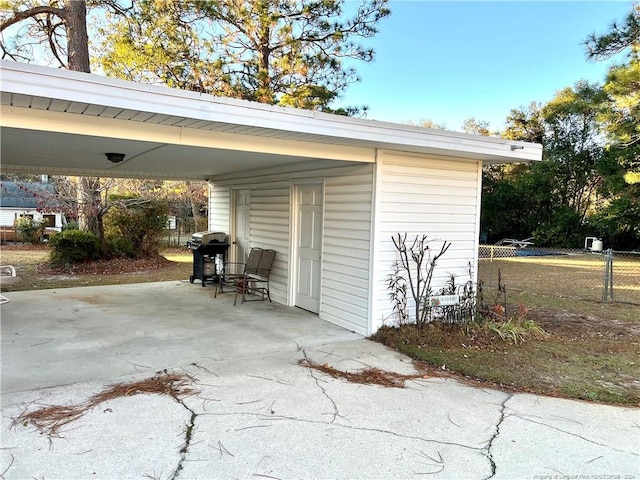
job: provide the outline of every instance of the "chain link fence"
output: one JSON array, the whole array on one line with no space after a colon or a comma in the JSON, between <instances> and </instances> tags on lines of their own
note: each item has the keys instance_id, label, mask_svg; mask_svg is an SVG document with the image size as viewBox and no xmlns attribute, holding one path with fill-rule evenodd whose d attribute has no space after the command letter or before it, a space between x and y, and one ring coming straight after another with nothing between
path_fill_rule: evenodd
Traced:
<instances>
[{"instance_id":1,"label":"chain link fence","mask_svg":"<svg viewBox=\"0 0 640 480\"><path fill-rule=\"evenodd\" d=\"M479 251L478 279L488 288L496 288L498 284L505 285L508 291L543 296L563 297L590 301L623 303L640 306L640 252L625 252L608 250L603 252L589 251L578 249L555 249L532 247L519 248L514 246L481 245Z\"/></svg>"}]
</instances>

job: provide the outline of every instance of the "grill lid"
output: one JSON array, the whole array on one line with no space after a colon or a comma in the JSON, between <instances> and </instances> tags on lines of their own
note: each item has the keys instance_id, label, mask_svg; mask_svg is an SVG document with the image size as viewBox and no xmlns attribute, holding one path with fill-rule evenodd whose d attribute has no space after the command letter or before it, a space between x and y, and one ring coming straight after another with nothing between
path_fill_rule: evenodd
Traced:
<instances>
[{"instance_id":1,"label":"grill lid","mask_svg":"<svg viewBox=\"0 0 640 480\"><path fill-rule=\"evenodd\" d=\"M192 235L191 243L196 243L201 245L205 245L211 242L218 243L227 243L227 237L226 233L222 232L205 231L203 232L197 232Z\"/></svg>"}]
</instances>

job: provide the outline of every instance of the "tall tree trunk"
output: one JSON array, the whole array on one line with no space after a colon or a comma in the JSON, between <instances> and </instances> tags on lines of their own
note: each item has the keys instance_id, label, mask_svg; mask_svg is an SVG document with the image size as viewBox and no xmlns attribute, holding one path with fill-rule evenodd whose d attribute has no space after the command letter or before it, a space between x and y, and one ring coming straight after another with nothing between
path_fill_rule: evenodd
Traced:
<instances>
[{"instance_id":1,"label":"tall tree trunk","mask_svg":"<svg viewBox=\"0 0 640 480\"><path fill-rule=\"evenodd\" d=\"M79 207L78 212L78 225L81 230L88 231L94 234L98 237L101 247L105 246L104 233L104 229L102 225L102 211L100 186L100 178L96 177L80 177L77 192L77 198Z\"/></svg>"},{"instance_id":2,"label":"tall tree trunk","mask_svg":"<svg viewBox=\"0 0 640 480\"><path fill-rule=\"evenodd\" d=\"M67 35L68 59L68 70L90 73L90 61L88 44L86 0L66 0L63 9ZM101 208L100 179L96 177L82 177L79 183L78 198L80 205L78 220L80 229L93 233L98 237L101 249L104 254L105 246L104 229Z\"/></svg>"},{"instance_id":3,"label":"tall tree trunk","mask_svg":"<svg viewBox=\"0 0 640 480\"><path fill-rule=\"evenodd\" d=\"M47 5L40 5L34 6L24 11L18 12L0 22L0 32L23 20L45 14L51 17L55 17L63 22L66 31L67 53L66 69L90 73L90 61L88 43L87 18L87 0L65 0L61 2L51 2ZM101 210L100 179L95 177L83 177L77 184L78 220L81 229L92 231L98 236L102 245L104 245L104 229L102 225L102 216L97 215ZM45 32L45 40L47 34L54 55L58 58L54 31Z\"/></svg>"},{"instance_id":4,"label":"tall tree trunk","mask_svg":"<svg viewBox=\"0 0 640 480\"><path fill-rule=\"evenodd\" d=\"M200 217L199 216L199 210L198 206L193 197L191 197L190 200L192 213L194 221L194 230L197 231L199 230Z\"/></svg>"},{"instance_id":5,"label":"tall tree trunk","mask_svg":"<svg viewBox=\"0 0 640 480\"><path fill-rule=\"evenodd\" d=\"M90 73L90 63L88 45L88 39L86 19L86 0L67 0L63 8L65 19L67 35L68 57L68 69L71 70Z\"/></svg>"},{"instance_id":6,"label":"tall tree trunk","mask_svg":"<svg viewBox=\"0 0 640 480\"><path fill-rule=\"evenodd\" d=\"M200 206L196 199L195 191L196 187L190 182L186 180L185 185L187 186L187 190L189 198L191 210L194 221L194 231L199 231L199 224L201 220L199 215L200 211ZM205 228L208 228L208 220L207 225Z\"/></svg>"}]
</instances>

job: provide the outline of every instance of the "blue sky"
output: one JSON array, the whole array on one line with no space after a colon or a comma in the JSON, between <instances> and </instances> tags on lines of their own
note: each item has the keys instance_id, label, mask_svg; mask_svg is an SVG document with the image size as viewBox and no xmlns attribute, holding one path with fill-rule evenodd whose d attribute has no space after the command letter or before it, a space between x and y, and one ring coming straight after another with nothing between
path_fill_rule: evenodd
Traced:
<instances>
[{"instance_id":1,"label":"blue sky","mask_svg":"<svg viewBox=\"0 0 640 480\"><path fill-rule=\"evenodd\" d=\"M390 0L392 15L379 23L379 32L374 39L362 43L374 47L376 59L370 64L361 63L355 66L362 81L347 88L341 103L345 105L369 105L368 119L405 123L428 119L444 125L448 130L460 130L463 120L470 117L490 121L492 130L501 130L510 109L528 105L532 101L546 102L552 99L556 91L572 85L581 79L602 83L612 61L590 62L586 60L583 42L590 32L605 33L613 20L621 20L631 9L633 2L627 1L491 1L410 1Z\"/></svg>"}]
</instances>

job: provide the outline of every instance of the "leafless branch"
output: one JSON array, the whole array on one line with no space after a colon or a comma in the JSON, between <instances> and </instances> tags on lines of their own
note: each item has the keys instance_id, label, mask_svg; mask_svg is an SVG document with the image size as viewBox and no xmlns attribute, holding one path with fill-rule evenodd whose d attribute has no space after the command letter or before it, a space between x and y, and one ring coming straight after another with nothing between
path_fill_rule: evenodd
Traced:
<instances>
[{"instance_id":1,"label":"leafless branch","mask_svg":"<svg viewBox=\"0 0 640 480\"><path fill-rule=\"evenodd\" d=\"M65 18L65 13L62 9L46 5L43 6L38 6L24 11L16 12L10 17L0 23L0 31L3 31L7 28L13 25L29 18L33 18L39 15L44 14L55 15L61 18Z\"/></svg>"}]
</instances>

